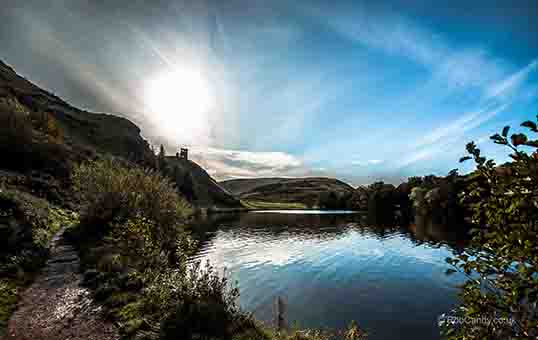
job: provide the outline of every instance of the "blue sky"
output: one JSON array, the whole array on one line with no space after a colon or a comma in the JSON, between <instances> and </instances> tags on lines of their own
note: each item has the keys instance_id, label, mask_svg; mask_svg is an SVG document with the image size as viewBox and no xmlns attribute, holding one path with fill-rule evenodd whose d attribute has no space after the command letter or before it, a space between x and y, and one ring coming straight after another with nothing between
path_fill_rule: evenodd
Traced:
<instances>
[{"instance_id":1,"label":"blue sky","mask_svg":"<svg viewBox=\"0 0 538 340\"><path fill-rule=\"evenodd\" d=\"M538 4L534 1L445 1L432 5L430 1L325 1L171 1L135 1L106 4L58 1L9 4L0 26L1 58L27 77L73 103L93 111L105 111L124 115L141 125L145 136L155 144L164 143L172 153L179 145L190 145L194 158L219 179L270 176L335 176L356 185L382 180L396 183L408 176L445 173L460 166L458 162L468 141L475 140L483 150L500 161L506 160L504 149L491 143L487 137L508 124L515 125L538 114ZM170 103L170 113L164 117L148 104L148 85L179 69L195 70L202 80L166 82L159 90ZM212 104L195 105L198 99Z\"/></svg>"}]
</instances>

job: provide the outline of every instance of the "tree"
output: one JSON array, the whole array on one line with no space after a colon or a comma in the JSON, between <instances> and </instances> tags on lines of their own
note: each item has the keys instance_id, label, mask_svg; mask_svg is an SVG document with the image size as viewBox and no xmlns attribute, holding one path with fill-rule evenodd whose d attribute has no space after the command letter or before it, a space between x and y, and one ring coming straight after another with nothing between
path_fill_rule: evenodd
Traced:
<instances>
[{"instance_id":1,"label":"tree","mask_svg":"<svg viewBox=\"0 0 538 340\"><path fill-rule=\"evenodd\" d=\"M166 155L165 150L163 145L161 143L160 148L160 150L158 155L157 162L158 170L162 172L160 173L164 173L166 169L166 158L165 160Z\"/></svg>"},{"instance_id":2,"label":"tree","mask_svg":"<svg viewBox=\"0 0 538 340\"><path fill-rule=\"evenodd\" d=\"M510 127L506 126L501 133L490 136L493 141L510 149L513 162L503 166L496 166L494 161L483 156L474 143L469 143L466 148L470 156L463 157L460 162L473 159L476 164L476 171L470 175L470 183L460 197L461 202L471 210L475 229L471 230L473 236L470 247L461 254L447 260L456 269L449 269L447 273L459 271L468 277L461 290L462 305L455 310L457 316L477 322L462 322L458 326L442 323L443 332L450 339L535 339L538 335L538 154L538 140L530 140L525 134L519 133L507 138ZM531 121L527 121L521 124L533 133L538 133L537 124Z\"/></svg>"},{"instance_id":3,"label":"tree","mask_svg":"<svg viewBox=\"0 0 538 340\"><path fill-rule=\"evenodd\" d=\"M340 209L341 207L341 203L339 195L335 192L333 191L330 191L326 192L321 192L319 195L318 202L318 206L322 209Z\"/></svg>"},{"instance_id":4,"label":"tree","mask_svg":"<svg viewBox=\"0 0 538 340\"><path fill-rule=\"evenodd\" d=\"M181 193L186 197L188 201L192 201L196 200L196 196L194 188L194 183L192 179L191 175L189 172L185 172L183 179L183 182L180 188Z\"/></svg>"}]
</instances>

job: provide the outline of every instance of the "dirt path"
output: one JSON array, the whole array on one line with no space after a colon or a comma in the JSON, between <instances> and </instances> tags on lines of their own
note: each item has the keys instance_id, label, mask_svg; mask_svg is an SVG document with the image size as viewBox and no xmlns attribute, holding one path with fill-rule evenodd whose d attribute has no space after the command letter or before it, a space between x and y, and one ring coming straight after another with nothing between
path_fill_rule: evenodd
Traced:
<instances>
[{"instance_id":1,"label":"dirt path","mask_svg":"<svg viewBox=\"0 0 538 340\"><path fill-rule=\"evenodd\" d=\"M80 260L75 249L64 240L63 236L64 230L60 230L51 241L51 256L42 272L35 281L24 293L16 311L12 316L8 324L7 335L4 339L29 340L85 340L89 339L106 340L119 339L116 327L102 319L100 307L92 300L90 292L86 288L79 286L83 277L79 274Z\"/></svg>"}]
</instances>

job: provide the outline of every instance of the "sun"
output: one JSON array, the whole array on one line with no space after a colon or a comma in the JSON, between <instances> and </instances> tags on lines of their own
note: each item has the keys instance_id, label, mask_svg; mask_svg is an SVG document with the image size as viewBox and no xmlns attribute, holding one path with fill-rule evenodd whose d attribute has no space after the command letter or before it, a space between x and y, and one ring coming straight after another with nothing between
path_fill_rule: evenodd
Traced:
<instances>
[{"instance_id":1,"label":"sun","mask_svg":"<svg viewBox=\"0 0 538 340\"><path fill-rule=\"evenodd\" d=\"M151 116L151 120L169 137L175 137L183 142L198 143L200 139L207 137L209 126L209 113L214 104L214 97L209 82L200 68L190 67L178 67L160 74L148 81L144 94L144 103Z\"/></svg>"}]
</instances>

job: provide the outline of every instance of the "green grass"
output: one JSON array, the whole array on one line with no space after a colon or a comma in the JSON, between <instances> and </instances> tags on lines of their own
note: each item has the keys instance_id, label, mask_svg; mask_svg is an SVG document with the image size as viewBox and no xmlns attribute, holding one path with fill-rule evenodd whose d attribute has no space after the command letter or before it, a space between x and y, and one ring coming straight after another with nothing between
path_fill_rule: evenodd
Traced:
<instances>
[{"instance_id":1,"label":"green grass","mask_svg":"<svg viewBox=\"0 0 538 340\"><path fill-rule=\"evenodd\" d=\"M241 202L245 207L249 209L268 210L294 210L309 209L304 203L292 202L268 202L260 201L242 200Z\"/></svg>"},{"instance_id":2,"label":"green grass","mask_svg":"<svg viewBox=\"0 0 538 340\"><path fill-rule=\"evenodd\" d=\"M9 318L15 309L21 293L32 282L40 268L45 264L48 244L53 235L63 226L70 226L77 223L78 215L69 211L52 206L45 200L15 189L7 189L0 187L0 216L4 219L18 224L20 229L19 234L22 234L13 245L3 240L0 256L0 306L0 337L5 331Z\"/></svg>"},{"instance_id":3,"label":"green grass","mask_svg":"<svg viewBox=\"0 0 538 340\"><path fill-rule=\"evenodd\" d=\"M11 315L14 311L16 307L18 299L18 287L17 283L13 280L6 279L2 279L0 282L0 337L4 336L8 321Z\"/></svg>"}]
</instances>

